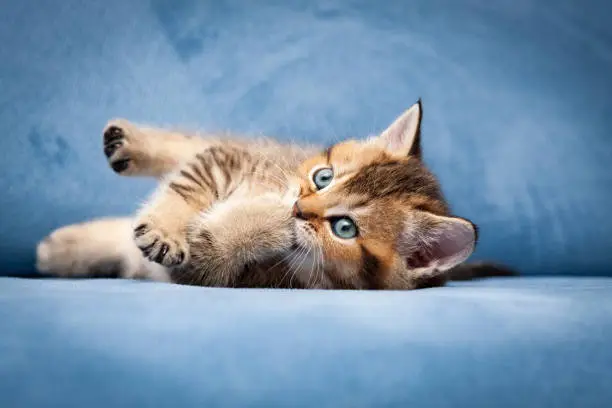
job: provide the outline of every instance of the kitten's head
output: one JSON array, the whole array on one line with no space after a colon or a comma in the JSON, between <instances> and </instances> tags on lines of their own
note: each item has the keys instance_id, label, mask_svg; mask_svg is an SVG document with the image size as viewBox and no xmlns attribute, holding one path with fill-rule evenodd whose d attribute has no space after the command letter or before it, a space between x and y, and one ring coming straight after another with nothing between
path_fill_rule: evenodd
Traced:
<instances>
[{"instance_id":1,"label":"kitten's head","mask_svg":"<svg viewBox=\"0 0 612 408\"><path fill-rule=\"evenodd\" d=\"M476 227L468 220L451 216L437 180L422 162L420 139L422 109L420 101L403 114L379 136L360 141L344 141L305 161L299 169L300 183L299 197L294 206L295 232L294 258L296 263L303 257L305 267L297 275L304 285L340 288L366 288L375 289L390 288L407 289L417 287L420 281L439 274L465 260L473 251L477 236Z\"/></svg>"}]
</instances>

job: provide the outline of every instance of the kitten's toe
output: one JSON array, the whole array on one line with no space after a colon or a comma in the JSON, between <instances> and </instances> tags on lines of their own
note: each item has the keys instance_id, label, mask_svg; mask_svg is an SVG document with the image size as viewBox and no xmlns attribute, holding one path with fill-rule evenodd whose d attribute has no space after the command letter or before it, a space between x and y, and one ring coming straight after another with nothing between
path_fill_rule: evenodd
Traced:
<instances>
[{"instance_id":1,"label":"kitten's toe","mask_svg":"<svg viewBox=\"0 0 612 408\"><path fill-rule=\"evenodd\" d=\"M107 128L106 128L103 134L104 152L107 158L110 158L116 151L119 148L123 145L123 140L125 137L124 131L118 126L111 125Z\"/></svg>"},{"instance_id":2,"label":"kitten's toe","mask_svg":"<svg viewBox=\"0 0 612 408\"><path fill-rule=\"evenodd\" d=\"M134 230L134 239L136 244L144 256L151 261L167 267L175 267L179 266L185 262L187 255L187 246L185 242L177 236L174 237L169 233L157 228L152 224L146 223L139 223Z\"/></svg>"},{"instance_id":3,"label":"kitten's toe","mask_svg":"<svg viewBox=\"0 0 612 408\"><path fill-rule=\"evenodd\" d=\"M118 174L127 175L137 172L138 152L138 130L126 120L118 119L109 122L103 132L103 151L111 168Z\"/></svg>"}]
</instances>

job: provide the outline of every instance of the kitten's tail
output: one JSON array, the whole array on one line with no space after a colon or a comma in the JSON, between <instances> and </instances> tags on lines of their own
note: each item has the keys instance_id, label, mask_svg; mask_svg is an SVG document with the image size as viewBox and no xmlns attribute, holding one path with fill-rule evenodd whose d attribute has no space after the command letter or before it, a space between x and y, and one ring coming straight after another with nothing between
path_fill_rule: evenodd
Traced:
<instances>
[{"instance_id":1,"label":"kitten's tail","mask_svg":"<svg viewBox=\"0 0 612 408\"><path fill-rule=\"evenodd\" d=\"M518 276L518 272L506 266L488 262L472 262L461 264L451 269L447 273L447 278L451 281L462 281L492 277L505 277Z\"/></svg>"}]
</instances>

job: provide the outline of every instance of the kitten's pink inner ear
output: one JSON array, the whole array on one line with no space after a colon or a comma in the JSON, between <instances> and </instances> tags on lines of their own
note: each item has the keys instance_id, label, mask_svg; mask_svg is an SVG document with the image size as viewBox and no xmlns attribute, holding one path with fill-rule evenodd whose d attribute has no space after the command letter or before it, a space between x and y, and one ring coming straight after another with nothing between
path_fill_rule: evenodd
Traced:
<instances>
[{"instance_id":1,"label":"kitten's pink inner ear","mask_svg":"<svg viewBox=\"0 0 612 408\"><path fill-rule=\"evenodd\" d=\"M474 226L468 221L456 218L429 215L438 219L439 224L429 227L422 227L423 231L406 231L400 235L398 242L398 250L401 256L405 258L407 266L412 269L421 268L433 268L443 271L451 268L464 261L470 256L474 249L476 238L476 232Z\"/></svg>"},{"instance_id":2,"label":"kitten's pink inner ear","mask_svg":"<svg viewBox=\"0 0 612 408\"><path fill-rule=\"evenodd\" d=\"M421 104L419 101L401 115L380 135L378 139L387 151L395 155L404 156L416 152L420 152L419 139L421 118L422 114Z\"/></svg>"}]
</instances>

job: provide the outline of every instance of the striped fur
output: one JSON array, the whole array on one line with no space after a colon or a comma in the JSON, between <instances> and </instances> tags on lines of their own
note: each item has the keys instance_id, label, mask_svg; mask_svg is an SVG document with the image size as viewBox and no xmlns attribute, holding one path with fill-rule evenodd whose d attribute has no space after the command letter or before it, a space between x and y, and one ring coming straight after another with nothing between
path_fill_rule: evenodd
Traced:
<instances>
[{"instance_id":1,"label":"striped fur","mask_svg":"<svg viewBox=\"0 0 612 408\"><path fill-rule=\"evenodd\" d=\"M420 141L422 110L420 102L401 116L379 136L364 140L348 140L325 149L284 144L268 139L249 140L232 137L203 136L139 127L126 121L112 121L104 131L105 151L112 169L120 174L134 176L152 176L160 179L160 187L134 218L108 224L109 233L132 230L129 248L108 250L108 240L96 240L87 223L58 230L38 246L38 264L40 270L56 274L86 276L94 274L94 265L124 265L123 277L149 276L182 284L236 287L279 287L341 289L411 289L442 285L455 270L468 277L469 267L456 268L471 254L476 242L476 228L471 222L451 215L437 180L422 161ZM333 231L333 222L347 216L356 224L357 237L341 238ZM334 178L326 188L317 187L312 177L321 168L332 169ZM75 271L58 261L56 253L61 253L64 258L85 253L92 259L73 262ZM76 248L67 256L67 248L77 242L88 249ZM106 224L97 221L97 231ZM493 276L503 269L493 268Z\"/></svg>"}]
</instances>

